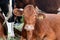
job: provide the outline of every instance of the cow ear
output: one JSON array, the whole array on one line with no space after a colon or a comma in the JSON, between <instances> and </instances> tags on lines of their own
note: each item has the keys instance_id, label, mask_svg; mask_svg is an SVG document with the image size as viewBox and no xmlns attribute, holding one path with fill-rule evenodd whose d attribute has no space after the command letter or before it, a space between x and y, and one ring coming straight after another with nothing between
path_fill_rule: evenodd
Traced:
<instances>
[{"instance_id":1,"label":"cow ear","mask_svg":"<svg viewBox=\"0 0 60 40\"><path fill-rule=\"evenodd\" d=\"M45 14L39 13L38 14L37 19L42 20L45 18Z\"/></svg>"},{"instance_id":2,"label":"cow ear","mask_svg":"<svg viewBox=\"0 0 60 40\"><path fill-rule=\"evenodd\" d=\"M17 16L22 16L23 14L23 9L21 9L15 8L13 11L14 15Z\"/></svg>"}]
</instances>

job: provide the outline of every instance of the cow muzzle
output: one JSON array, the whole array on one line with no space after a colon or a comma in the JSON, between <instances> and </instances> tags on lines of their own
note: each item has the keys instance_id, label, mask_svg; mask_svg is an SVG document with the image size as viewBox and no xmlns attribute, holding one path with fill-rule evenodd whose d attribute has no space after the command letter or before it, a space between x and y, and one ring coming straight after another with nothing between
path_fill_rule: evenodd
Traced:
<instances>
[{"instance_id":1,"label":"cow muzzle","mask_svg":"<svg viewBox=\"0 0 60 40\"><path fill-rule=\"evenodd\" d=\"M23 28L27 31L31 31L34 30L34 26L32 25L27 25Z\"/></svg>"}]
</instances>

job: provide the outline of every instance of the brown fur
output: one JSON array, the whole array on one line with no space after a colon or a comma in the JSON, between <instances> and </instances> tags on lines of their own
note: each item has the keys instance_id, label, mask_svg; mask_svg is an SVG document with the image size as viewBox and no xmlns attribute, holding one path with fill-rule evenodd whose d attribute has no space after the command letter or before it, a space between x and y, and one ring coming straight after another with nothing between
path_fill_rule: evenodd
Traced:
<instances>
[{"instance_id":1,"label":"brown fur","mask_svg":"<svg viewBox=\"0 0 60 40\"><path fill-rule=\"evenodd\" d=\"M46 14L46 18L49 22L49 26L53 29L56 35L57 39L58 40L60 40L60 15L58 14Z\"/></svg>"}]
</instances>

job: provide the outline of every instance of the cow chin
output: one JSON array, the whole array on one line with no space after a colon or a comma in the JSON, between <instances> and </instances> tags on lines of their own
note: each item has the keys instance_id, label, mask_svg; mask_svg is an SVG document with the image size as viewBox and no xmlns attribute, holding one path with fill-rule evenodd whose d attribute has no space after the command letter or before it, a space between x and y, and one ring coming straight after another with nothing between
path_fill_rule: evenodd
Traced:
<instances>
[{"instance_id":1,"label":"cow chin","mask_svg":"<svg viewBox=\"0 0 60 40\"><path fill-rule=\"evenodd\" d=\"M27 31L30 31L34 30L34 25L27 25L29 24L25 25L24 29Z\"/></svg>"}]
</instances>

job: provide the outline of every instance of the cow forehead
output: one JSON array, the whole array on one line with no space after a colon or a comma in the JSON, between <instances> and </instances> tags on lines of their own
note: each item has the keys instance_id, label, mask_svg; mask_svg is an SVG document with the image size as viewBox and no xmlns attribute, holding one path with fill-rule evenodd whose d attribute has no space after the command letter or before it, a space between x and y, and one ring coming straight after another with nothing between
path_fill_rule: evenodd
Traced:
<instances>
[{"instance_id":1,"label":"cow forehead","mask_svg":"<svg viewBox=\"0 0 60 40\"><path fill-rule=\"evenodd\" d=\"M33 5L28 5L24 8L24 12L23 13L25 17L34 17L36 13L36 11Z\"/></svg>"},{"instance_id":2,"label":"cow forehead","mask_svg":"<svg viewBox=\"0 0 60 40\"><path fill-rule=\"evenodd\" d=\"M36 13L35 9L33 5L27 5L24 9L24 14L31 15Z\"/></svg>"}]
</instances>

